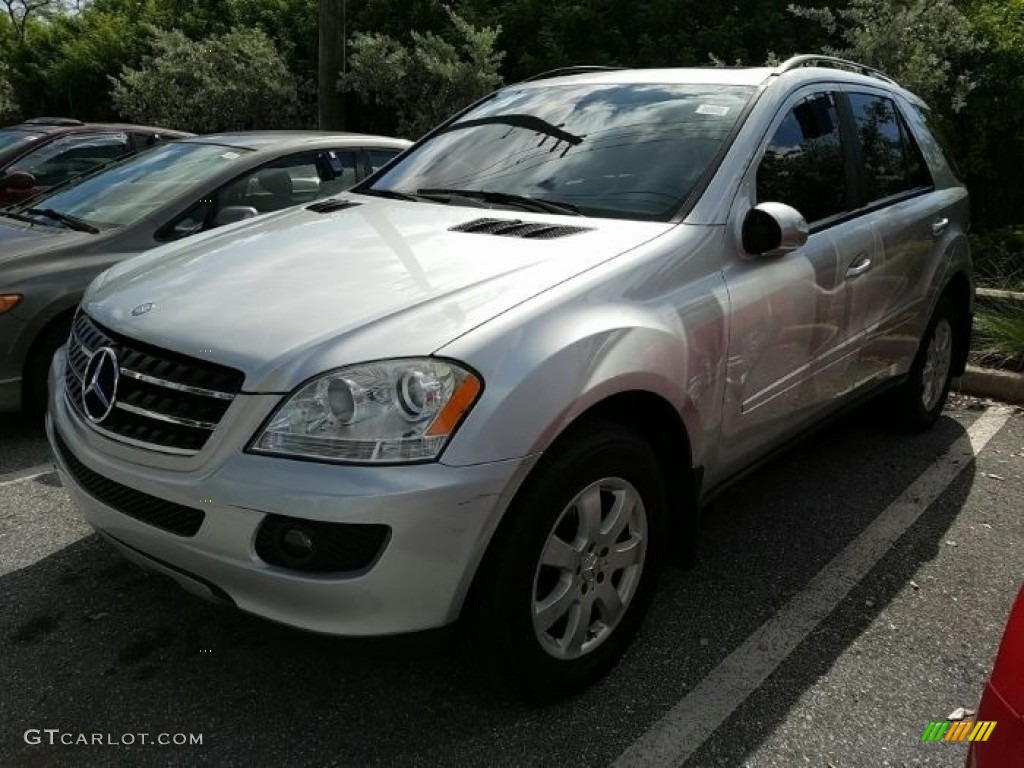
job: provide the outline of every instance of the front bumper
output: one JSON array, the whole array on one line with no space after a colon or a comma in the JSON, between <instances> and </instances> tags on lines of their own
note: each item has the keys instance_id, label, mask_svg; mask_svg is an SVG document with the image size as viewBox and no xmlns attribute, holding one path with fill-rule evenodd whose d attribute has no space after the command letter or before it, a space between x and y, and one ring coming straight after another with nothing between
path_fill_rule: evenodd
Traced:
<instances>
[{"instance_id":1,"label":"front bumper","mask_svg":"<svg viewBox=\"0 0 1024 768\"><path fill-rule=\"evenodd\" d=\"M477 566L505 507L532 462L526 459L455 468L438 463L395 467L341 466L250 455L222 443L208 461L181 470L132 462L125 446L100 435L70 411L61 386L64 358L59 352L50 379L51 399L46 431L53 446L55 431L74 457L91 471L128 488L205 512L205 518L195 536L181 536L153 527L97 500L79 484L54 448L65 488L88 522L131 559L174 578L191 591L235 605L248 612L311 631L354 636L370 636L418 631L441 626L456 620ZM258 528L268 513L326 522L387 524L391 536L379 559L367 571L348 574L311 574L269 565L257 557L254 544ZM149 450L133 449L141 461L149 461Z\"/></svg>"}]
</instances>

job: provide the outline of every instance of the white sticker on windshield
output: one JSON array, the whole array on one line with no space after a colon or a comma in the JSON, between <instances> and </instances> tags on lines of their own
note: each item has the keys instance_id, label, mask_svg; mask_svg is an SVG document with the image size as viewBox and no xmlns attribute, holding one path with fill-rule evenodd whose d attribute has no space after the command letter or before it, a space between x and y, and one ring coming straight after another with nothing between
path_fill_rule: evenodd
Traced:
<instances>
[{"instance_id":1,"label":"white sticker on windshield","mask_svg":"<svg viewBox=\"0 0 1024 768\"><path fill-rule=\"evenodd\" d=\"M238 158L241 154L237 152L230 151L222 154L221 157L225 159L232 160Z\"/></svg>"},{"instance_id":2,"label":"white sticker on windshield","mask_svg":"<svg viewBox=\"0 0 1024 768\"><path fill-rule=\"evenodd\" d=\"M730 110L727 106L707 104L701 104L696 110L697 114L717 116L722 117L727 115Z\"/></svg>"}]
</instances>

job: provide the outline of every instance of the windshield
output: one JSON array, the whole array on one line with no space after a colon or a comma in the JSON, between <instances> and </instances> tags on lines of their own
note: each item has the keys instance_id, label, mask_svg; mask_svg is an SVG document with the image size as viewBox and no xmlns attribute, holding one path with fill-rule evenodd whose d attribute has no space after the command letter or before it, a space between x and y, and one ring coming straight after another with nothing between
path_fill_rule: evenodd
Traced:
<instances>
[{"instance_id":1,"label":"windshield","mask_svg":"<svg viewBox=\"0 0 1024 768\"><path fill-rule=\"evenodd\" d=\"M21 148L35 141L42 136L38 133L33 133L16 129L0 129L0 156Z\"/></svg>"},{"instance_id":2,"label":"windshield","mask_svg":"<svg viewBox=\"0 0 1024 768\"><path fill-rule=\"evenodd\" d=\"M419 190L452 189L497 192L571 204L585 215L641 219L669 219L694 189L725 140L755 89L736 86L653 84L594 84L520 88L501 92L451 124L392 166L367 191L415 194Z\"/></svg>"},{"instance_id":3,"label":"windshield","mask_svg":"<svg viewBox=\"0 0 1024 768\"><path fill-rule=\"evenodd\" d=\"M250 150L203 143L180 142L164 144L104 169L96 173L33 199L29 207L50 209L100 227L117 227L133 224L197 183L213 176L237 160Z\"/></svg>"}]
</instances>

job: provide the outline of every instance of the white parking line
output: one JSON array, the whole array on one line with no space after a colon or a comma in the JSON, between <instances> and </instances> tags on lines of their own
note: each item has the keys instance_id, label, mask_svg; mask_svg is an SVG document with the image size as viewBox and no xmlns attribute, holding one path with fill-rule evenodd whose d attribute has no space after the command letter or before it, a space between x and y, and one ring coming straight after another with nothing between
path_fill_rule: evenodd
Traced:
<instances>
[{"instance_id":1,"label":"white parking line","mask_svg":"<svg viewBox=\"0 0 1024 768\"><path fill-rule=\"evenodd\" d=\"M27 481L45 475L53 473L56 469L53 463L46 463L14 472L0 475L0 486L12 484Z\"/></svg>"},{"instance_id":2,"label":"white parking line","mask_svg":"<svg viewBox=\"0 0 1024 768\"><path fill-rule=\"evenodd\" d=\"M678 766L690 757L713 733L774 671L863 578L945 490L1009 419L1013 409L998 406L990 408L853 541L809 581L806 588L752 634L664 716L614 761L613 768L632 768L636 766Z\"/></svg>"}]
</instances>

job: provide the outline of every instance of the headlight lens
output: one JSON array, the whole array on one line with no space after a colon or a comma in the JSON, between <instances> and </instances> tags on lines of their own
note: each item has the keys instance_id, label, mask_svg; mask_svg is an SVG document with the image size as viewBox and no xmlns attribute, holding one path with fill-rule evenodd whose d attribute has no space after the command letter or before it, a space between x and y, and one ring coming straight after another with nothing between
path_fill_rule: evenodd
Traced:
<instances>
[{"instance_id":1,"label":"headlight lens","mask_svg":"<svg viewBox=\"0 0 1024 768\"><path fill-rule=\"evenodd\" d=\"M471 372L451 362L433 359L407 359L352 366L323 375L302 386L284 402L250 446L252 452L343 462L366 463L389 463L435 460L462 419L476 401L482 387L480 380Z\"/></svg>"}]
</instances>

